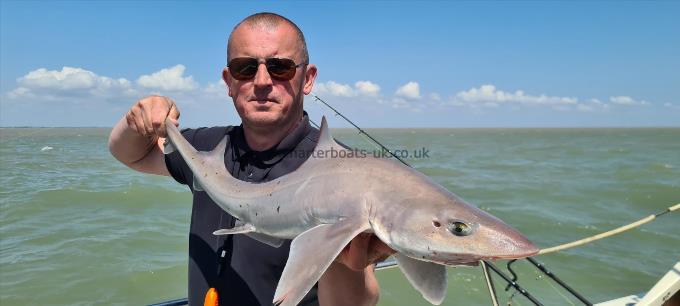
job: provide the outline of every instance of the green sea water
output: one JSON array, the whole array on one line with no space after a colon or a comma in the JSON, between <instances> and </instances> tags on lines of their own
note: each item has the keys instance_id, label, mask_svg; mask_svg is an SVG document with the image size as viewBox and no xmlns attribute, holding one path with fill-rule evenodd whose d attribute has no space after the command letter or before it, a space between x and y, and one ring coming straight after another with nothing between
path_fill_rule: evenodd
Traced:
<instances>
[{"instance_id":1,"label":"green sea water","mask_svg":"<svg viewBox=\"0 0 680 306\"><path fill-rule=\"evenodd\" d=\"M142 305L186 296L188 225L190 218L190 195L187 188L168 178L136 173L115 161L106 148L108 129L86 128L0 128L0 305ZM548 247L593 235L636 220L680 202L680 128L662 129L387 129L371 131L389 147L411 151L426 148L430 158L406 159L409 163L461 197L513 225L541 247ZM621 235L564 252L536 257L561 278L592 301L596 302L645 291L680 258L680 214L675 213ZM449 268L449 291L443 305L489 305L489 299L480 268ZM381 289L380 305L428 305L408 283L397 268L378 272ZM516 263L520 283L546 305L578 305L577 300L564 298L567 294L548 281L525 261ZM334 136L347 144L368 149L374 148L350 130L336 130ZM512 305L531 305L527 300L511 291L505 293L502 281L495 277L501 303L505 305L512 295ZM505 261L496 261L497 266L505 266Z\"/></svg>"}]
</instances>

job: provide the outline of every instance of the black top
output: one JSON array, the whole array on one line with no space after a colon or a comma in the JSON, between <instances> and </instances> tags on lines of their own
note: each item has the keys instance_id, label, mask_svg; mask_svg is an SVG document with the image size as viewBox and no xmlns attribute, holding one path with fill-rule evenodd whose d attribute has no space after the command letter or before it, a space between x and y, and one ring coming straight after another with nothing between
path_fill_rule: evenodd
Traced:
<instances>
[{"instance_id":1,"label":"black top","mask_svg":"<svg viewBox=\"0 0 680 306\"><path fill-rule=\"evenodd\" d=\"M189 305L203 305L205 294L210 287L214 287L218 292L220 306L236 305L240 306L257 305L272 305L274 293L288 256L290 245L289 239L279 248L274 248L243 235L216 236L211 233L217 229L230 228L234 225L235 219L216 205L204 191L193 192L193 174L177 151L165 156L167 167L173 178L180 183L188 185L193 193L193 204L189 240L188 295ZM198 151L211 151L225 135L228 137L224 160L226 168L236 179L257 183L270 181L291 172L299 167L313 151L319 138L319 131L311 126L306 113L301 124L278 144L269 150L258 152L249 148L245 140L242 126L202 128L182 130L182 134ZM318 305L316 285L299 305Z\"/></svg>"}]
</instances>

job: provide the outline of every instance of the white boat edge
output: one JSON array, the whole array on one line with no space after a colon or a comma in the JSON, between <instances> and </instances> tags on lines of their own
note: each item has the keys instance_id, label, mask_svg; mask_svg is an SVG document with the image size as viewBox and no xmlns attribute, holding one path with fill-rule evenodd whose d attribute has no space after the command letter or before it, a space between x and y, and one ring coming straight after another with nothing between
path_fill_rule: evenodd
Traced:
<instances>
[{"instance_id":1,"label":"white boat edge","mask_svg":"<svg viewBox=\"0 0 680 306\"><path fill-rule=\"evenodd\" d=\"M630 306L634 305L639 306L660 306L670 299L680 291L680 260L644 295L632 295L596 304L593 306Z\"/></svg>"}]
</instances>

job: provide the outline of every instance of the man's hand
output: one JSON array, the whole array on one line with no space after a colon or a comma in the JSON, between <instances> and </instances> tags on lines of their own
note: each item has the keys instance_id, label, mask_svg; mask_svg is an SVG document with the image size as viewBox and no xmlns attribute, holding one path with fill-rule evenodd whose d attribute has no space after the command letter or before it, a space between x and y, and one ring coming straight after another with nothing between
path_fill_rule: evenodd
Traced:
<instances>
[{"instance_id":1,"label":"man's hand","mask_svg":"<svg viewBox=\"0 0 680 306\"><path fill-rule=\"evenodd\" d=\"M169 98L161 96L150 96L140 100L133 105L126 115L125 118L129 127L139 134L143 136L152 138L156 136L165 138L167 136L165 128L165 119L169 117L178 126L177 121L179 117L180 113L173 100Z\"/></svg>"},{"instance_id":2,"label":"man's hand","mask_svg":"<svg viewBox=\"0 0 680 306\"><path fill-rule=\"evenodd\" d=\"M371 265L384 260L391 255L395 253L395 251L385 244L374 235L369 233L362 233L356 237L347 245L336 259L336 261L355 271L362 271L370 265Z\"/></svg>"},{"instance_id":3,"label":"man's hand","mask_svg":"<svg viewBox=\"0 0 680 306\"><path fill-rule=\"evenodd\" d=\"M320 306L342 306L346 305L365 306L377 305L379 295L379 286L374 273L373 264L386 258L395 252L372 234L362 233L353 239L344 249L324 274L319 281L318 294Z\"/></svg>"},{"instance_id":4,"label":"man's hand","mask_svg":"<svg viewBox=\"0 0 680 306\"><path fill-rule=\"evenodd\" d=\"M124 164L131 168L142 172L168 176L170 174L166 167L162 150L164 138L167 134L165 128L165 119L170 118L174 124L178 126L179 111L174 102L170 98L159 96L149 96L136 102L122 119L114 127L109 138L109 149L113 156Z\"/></svg>"}]
</instances>

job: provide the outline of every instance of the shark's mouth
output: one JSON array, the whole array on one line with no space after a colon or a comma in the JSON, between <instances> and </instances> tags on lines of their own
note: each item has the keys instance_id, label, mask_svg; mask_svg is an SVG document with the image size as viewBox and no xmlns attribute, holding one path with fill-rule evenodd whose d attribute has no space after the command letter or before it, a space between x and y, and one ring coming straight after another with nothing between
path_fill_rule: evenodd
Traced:
<instances>
[{"instance_id":1,"label":"shark's mouth","mask_svg":"<svg viewBox=\"0 0 680 306\"><path fill-rule=\"evenodd\" d=\"M447 265L464 266L475 266L479 265L479 261L484 260L509 259L518 259L532 256L537 254L539 250L533 250L524 254L501 255L495 256L486 256L475 254L463 254L459 253L439 254L433 254L433 259L432 261Z\"/></svg>"},{"instance_id":2,"label":"shark's mouth","mask_svg":"<svg viewBox=\"0 0 680 306\"><path fill-rule=\"evenodd\" d=\"M445 265L456 266L475 266L479 264L479 260L484 259L478 255L472 254L448 253L450 254L440 254L434 255L434 261Z\"/></svg>"},{"instance_id":3,"label":"shark's mouth","mask_svg":"<svg viewBox=\"0 0 680 306\"><path fill-rule=\"evenodd\" d=\"M539 253L539 252L538 248L537 250L529 252L522 254L504 255L491 257L486 259L519 259L533 256Z\"/></svg>"}]
</instances>

